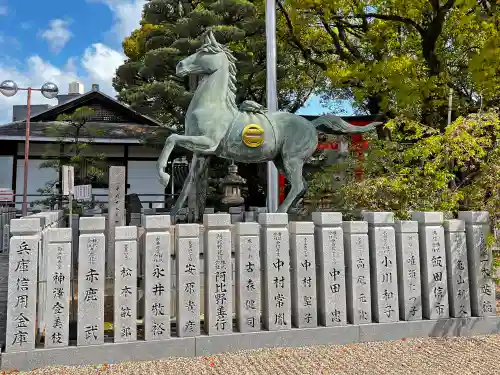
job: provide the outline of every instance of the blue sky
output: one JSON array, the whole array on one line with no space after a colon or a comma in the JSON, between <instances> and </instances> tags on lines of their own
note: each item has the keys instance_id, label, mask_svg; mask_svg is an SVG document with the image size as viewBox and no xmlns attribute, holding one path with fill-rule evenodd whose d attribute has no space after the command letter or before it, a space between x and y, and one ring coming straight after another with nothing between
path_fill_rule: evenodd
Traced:
<instances>
[{"instance_id":1,"label":"blue sky","mask_svg":"<svg viewBox=\"0 0 500 375\"><path fill-rule=\"evenodd\" d=\"M90 89L92 83L98 83L102 92L115 95L111 81L118 66L122 64L125 58L122 52L121 40L138 27L144 0L0 0L0 80L12 79L21 87L40 87L44 82L51 81L58 85L61 93L66 93L69 83L76 80L82 83L86 91ZM24 104L26 99L24 93L19 93L15 97L7 98L0 96L0 125L11 120L11 109L13 104ZM312 98L300 112L307 114L315 114L327 111L321 104L318 98ZM33 103L54 103L45 99L39 94L34 94ZM345 111L350 112L349 107L345 105Z\"/></svg>"}]
</instances>

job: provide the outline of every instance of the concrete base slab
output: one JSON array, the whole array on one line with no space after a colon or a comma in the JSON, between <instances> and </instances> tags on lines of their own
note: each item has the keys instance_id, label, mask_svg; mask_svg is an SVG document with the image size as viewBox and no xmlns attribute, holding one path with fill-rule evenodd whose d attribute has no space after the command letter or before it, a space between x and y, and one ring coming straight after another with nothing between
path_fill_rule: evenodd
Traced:
<instances>
[{"instance_id":1,"label":"concrete base slab","mask_svg":"<svg viewBox=\"0 0 500 375\"><path fill-rule=\"evenodd\" d=\"M139 341L123 343L106 343L102 345L86 346L72 346L59 348L41 349L37 349L33 351L13 353L2 353L1 358L1 370L11 370L28 371L36 368L65 365L72 366L137 361L146 361L162 359L173 357L191 357L195 356L195 338L176 338L174 337L168 340L144 342L146 341Z\"/></svg>"},{"instance_id":2,"label":"concrete base slab","mask_svg":"<svg viewBox=\"0 0 500 375\"><path fill-rule=\"evenodd\" d=\"M278 331L264 331L248 333L236 333L209 336L205 335L192 338L174 338L164 341L148 342L140 341L125 343L108 343L97 346L71 346L62 348L38 349L30 352L10 353L2 353L0 369L15 369L21 371L27 371L41 367L63 365L82 365L165 359L169 357L188 357L263 348L284 347L295 347L334 344L338 345L362 342L397 340L404 338L468 336L492 334L500 334L500 317L473 317L471 318L455 318L404 322L382 323L328 327L307 328Z\"/></svg>"},{"instance_id":3,"label":"concrete base slab","mask_svg":"<svg viewBox=\"0 0 500 375\"><path fill-rule=\"evenodd\" d=\"M359 326L349 325L347 326L307 328L294 328L289 330L273 331L266 331L246 333L235 333L222 335L206 336L200 336L196 338L196 354L201 356L205 355L242 350L279 347L295 347L315 345L338 344L346 344L358 341L359 333Z\"/></svg>"}]
</instances>

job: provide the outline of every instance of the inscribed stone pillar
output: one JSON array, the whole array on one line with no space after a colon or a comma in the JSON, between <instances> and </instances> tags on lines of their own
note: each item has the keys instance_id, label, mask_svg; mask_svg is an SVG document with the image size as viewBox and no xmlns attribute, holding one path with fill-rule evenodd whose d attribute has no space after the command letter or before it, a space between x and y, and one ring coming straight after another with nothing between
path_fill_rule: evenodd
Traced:
<instances>
[{"instance_id":1,"label":"inscribed stone pillar","mask_svg":"<svg viewBox=\"0 0 500 375\"><path fill-rule=\"evenodd\" d=\"M235 261L236 277L235 281L236 291L236 316L237 328L239 332L250 332L259 331L261 327L260 321L261 311L261 275L259 225L256 223L246 222L244 223L237 223L234 228L235 230Z\"/></svg>"},{"instance_id":2,"label":"inscribed stone pillar","mask_svg":"<svg viewBox=\"0 0 500 375\"><path fill-rule=\"evenodd\" d=\"M469 285L469 276L467 258L467 249L465 229L465 222L462 220L447 220L444 222L445 236L445 244L447 267L447 276L449 292L449 303L450 315L457 318L462 317L471 317Z\"/></svg>"},{"instance_id":3,"label":"inscribed stone pillar","mask_svg":"<svg viewBox=\"0 0 500 375\"><path fill-rule=\"evenodd\" d=\"M301 328L311 328L317 326L317 300L316 277L315 240L314 239L314 226L313 222L292 222L289 224L290 236L291 278L291 290L292 322L294 327Z\"/></svg>"},{"instance_id":4,"label":"inscribed stone pillar","mask_svg":"<svg viewBox=\"0 0 500 375\"><path fill-rule=\"evenodd\" d=\"M204 214L203 219L205 228L204 247L204 264L205 268L204 272L205 280L204 288L205 308L205 330L207 334L226 334L232 332L232 272L231 243L231 216L228 214Z\"/></svg>"},{"instance_id":5,"label":"inscribed stone pillar","mask_svg":"<svg viewBox=\"0 0 500 375\"><path fill-rule=\"evenodd\" d=\"M319 323L324 326L344 325L347 323L346 300L346 290L344 249L342 223L342 214L337 212L316 212L312 214L312 219L315 225L315 236L317 279Z\"/></svg>"},{"instance_id":6,"label":"inscribed stone pillar","mask_svg":"<svg viewBox=\"0 0 500 375\"><path fill-rule=\"evenodd\" d=\"M369 244L368 237L368 224L364 221L348 221L343 223L344 244L346 267L346 283L347 305L347 319L349 323L356 324L364 324L372 322L370 283Z\"/></svg>"},{"instance_id":7,"label":"inscribed stone pillar","mask_svg":"<svg viewBox=\"0 0 500 375\"><path fill-rule=\"evenodd\" d=\"M162 340L170 338L170 331L171 271L172 238L169 231L171 224L171 217L168 215L148 215L144 217L144 222L146 233L144 236L145 250L145 294L144 298L145 302L145 341L158 340Z\"/></svg>"},{"instance_id":8,"label":"inscribed stone pillar","mask_svg":"<svg viewBox=\"0 0 500 375\"><path fill-rule=\"evenodd\" d=\"M47 263L47 300L45 305L47 322L45 332L45 348L69 346L69 324L70 292L71 264L72 232L71 228L50 228L47 233L48 240Z\"/></svg>"},{"instance_id":9,"label":"inscribed stone pillar","mask_svg":"<svg viewBox=\"0 0 500 375\"><path fill-rule=\"evenodd\" d=\"M3 232L2 239L4 252L6 252L7 251L9 247L10 235L10 225L8 224L4 224L3 227Z\"/></svg>"},{"instance_id":10,"label":"inscribed stone pillar","mask_svg":"<svg viewBox=\"0 0 500 375\"><path fill-rule=\"evenodd\" d=\"M199 234L200 228L198 224L178 224L176 230L176 240L177 244L176 249L176 258L177 276L176 280L177 290L177 307L176 311L177 327L177 333L179 337L191 337L200 335L200 249L200 243Z\"/></svg>"},{"instance_id":11,"label":"inscribed stone pillar","mask_svg":"<svg viewBox=\"0 0 500 375\"><path fill-rule=\"evenodd\" d=\"M137 243L137 227L133 226L120 226L115 228L115 271L114 294L114 342L120 342L135 341L137 338Z\"/></svg>"},{"instance_id":12,"label":"inscribed stone pillar","mask_svg":"<svg viewBox=\"0 0 500 375\"><path fill-rule=\"evenodd\" d=\"M273 331L287 329L291 329L291 287L289 246L288 215L284 213L263 213L259 215L259 222L261 225L262 261L263 278L262 305L262 312L264 327L268 330Z\"/></svg>"},{"instance_id":13,"label":"inscribed stone pillar","mask_svg":"<svg viewBox=\"0 0 500 375\"><path fill-rule=\"evenodd\" d=\"M447 283L447 274L444 233L443 225L443 213L437 212L414 212L411 217L419 223L419 236L421 267L422 298L423 316L426 319L439 319L449 317L449 309Z\"/></svg>"},{"instance_id":14,"label":"inscribed stone pillar","mask_svg":"<svg viewBox=\"0 0 500 375\"><path fill-rule=\"evenodd\" d=\"M383 323L399 321L399 306L397 276L397 266L395 242L394 214L390 212L364 212L363 217L368 223L370 262L372 294L372 313L374 321Z\"/></svg>"},{"instance_id":15,"label":"inscribed stone pillar","mask_svg":"<svg viewBox=\"0 0 500 375\"><path fill-rule=\"evenodd\" d=\"M114 239L115 231L115 227L125 225L125 210L126 174L126 167L122 166L111 166L109 169L109 179L108 202L108 231L106 259L106 273L109 277L114 275L114 247L115 243Z\"/></svg>"},{"instance_id":16,"label":"inscribed stone pillar","mask_svg":"<svg viewBox=\"0 0 500 375\"><path fill-rule=\"evenodd\" d=\"M469 268L471 312L473 316L496 316L495 295L495 284L492 278L492 271L493 259L491 247L487 245L487 240L490 233L489 220L489 216L488 212L459 212L459 219L464 220L466 226L467 248Z\"/></svg>"},{"instance_id":17,"label":"inscribed stone pillar","mask_svg":"<svg viewBox=\"0 0 500 375\"><path fill-rule=\"evenodd\" d=\"M10 240L9 253L9 270L6 339L6 353L29 351L35 349L35 331L37 300L38 247L40 239L39 235L40 223L39 218L12 219L10 223L12 236Z\"/></svg>"},{"instance_id":18,"label":"inscribed stone pillar","mask_svg":"<svg viewBox=\"0 0 500 375\"><path fill-rule=\"evenodd\" d=\"M104 300L105 278L105 251L106 239L104 234L105 228L105 217L84 217L80 219L79 227L80 231L79 243L78 282L78 304L77 345L98 345L104 343Z\"/></svg>"},{"instance_id":19,"label":"inscribed stone pillar","mask_svg":"<svg viewBox=\"0 0 500 375\"><path fill-rule=\"evenodd\" d=\"M418 222L414 221L396 221L395 225L398 278L399 302L399 312L401 320L410 321L422 319L421 275L420 270L419 242L418 229Z\"/></svg>"}]
</instances>

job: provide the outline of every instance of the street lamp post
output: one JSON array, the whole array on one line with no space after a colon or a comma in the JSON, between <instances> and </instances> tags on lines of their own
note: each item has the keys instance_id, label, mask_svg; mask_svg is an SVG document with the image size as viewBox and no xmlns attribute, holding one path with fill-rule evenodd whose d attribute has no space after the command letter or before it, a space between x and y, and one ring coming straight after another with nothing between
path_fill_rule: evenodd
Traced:
<instances>
[{"instance_id":1,"label":"street lamp post","mask_svg":"<svg viewBox=\"0 0 500 375\"><path fill-rule=\"evenodd\" d=\"M15 82L11 80L5 80L0 85L0 93L7 97L11 97L17 94L18 91L27 91L27 111L26 120L25 139L24 162L24 173L23 196L22 215L27 216L27 197L28 175L29 149L30 128L31 106L31 97L32 91L37 91L41 92L43 96L49 99L55 98L58 94L58 88L54 83L48 82L43 85L40 89L35 89L30 87L26 88L19 88Z\"/></svg>"},{"instance_id":2,"label":"street lamp post","mask_svg":"<svg viewBox=\"0 0 500 375\"><path fill-rule=\"evenodd\" d=\"M278 110L277 99L277 82L276 63L277 59L276 46L276 0L266 0L266 67L267 77L266 81L267 97L267 107L270 112L274 112ZM278 172L273 162L269 161L267 164L267 203L268 213L276 212L278 208L278 202L279 196L278 192L279 188L278 181Z\"/></svg>"}]
</instances>

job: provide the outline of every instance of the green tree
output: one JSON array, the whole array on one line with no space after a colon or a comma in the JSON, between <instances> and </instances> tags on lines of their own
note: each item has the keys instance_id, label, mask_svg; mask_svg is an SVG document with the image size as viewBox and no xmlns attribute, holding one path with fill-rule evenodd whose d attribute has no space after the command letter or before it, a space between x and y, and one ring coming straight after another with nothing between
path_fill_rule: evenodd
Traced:
<instances>
[{"instance_id":1,"label":"green tree","mask_svg":"<svg viewBox=\"0 0 500 375\"><path fill-rule=\"evenodd\" d=\"M62 165L74 166L75 184L95 184L100 182L104 174L102 163L105 155L98 153L90 153L89 151L94 138L100 136L102 131L88 124L95 111L88 107L80 107L70 114L65 114L58 116L57 121L49 125L45 130L45 136L57 138L58 142L49 144L44 155L45 160L39 167L55 169L60 177ZM50 196L38 203L48 206L53 206L55 203L60 202L61 186L57 189L57 184L59 184L59 177L55 180L47 182L45 187L37 191L41 194ZM73 199L73 212L77 213L83 208L93 207L95 202L79 202Z\"/></svg>"},{"instance_id":2,"label":"green tree","mask_svg":"<svg viewBox=\"0 0 500 375\"><path fill-rule=\"evenodd\" d=\"M447 124L447 106L450 89L454 90L453 118L476 112L482 106L484 110L498 104L499 14L495 1L457 0L346 0L330 2L315 0L278 0L279 7L286 20L281 29L281 39L302 53L303 58L321 69L328 79L329 87L323 96L327 99L343 98L353 100L356 108L361 112L384 113L390 118L402 115L414 121L443 130Z\"/></svg>"},{"instance_id":3,"label":"green tree","mask_svg":"<svg viewBox=\"0 0 500 375\"><path fill-rule=\"evenodd\" d=\"M175 74L175 68L178 62L196 51L200 44L198 37L209 28L213 30L216 38L231 49L238 60L238 82L237 103L247 98L265 105L266 57L264 6L264 0L200 0L149 0L145 5L141 27L124 40L123 47L128 60L118 68L114 83L119 99L131 105L134 109L158 119L168 126L183 126L184 116L192 96L189 78L178 78ZM311 94L321 86L319 70L316 66L305 63L300 53L284 42L278 42L279 103L281 108L294 112L301 107Z\"/></svg>"}]
</instances>

